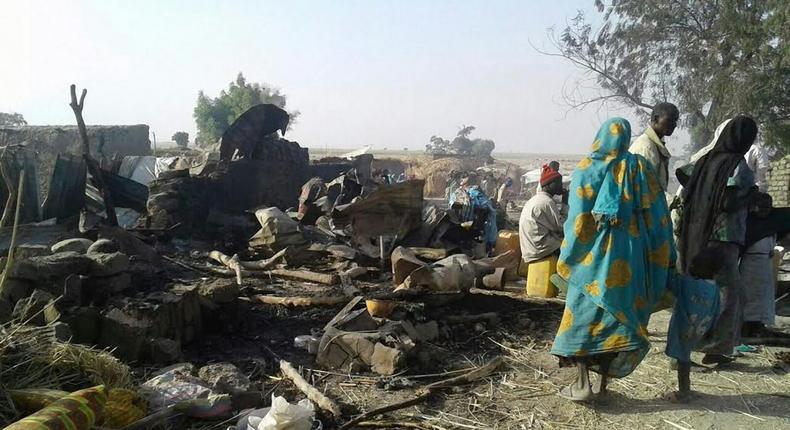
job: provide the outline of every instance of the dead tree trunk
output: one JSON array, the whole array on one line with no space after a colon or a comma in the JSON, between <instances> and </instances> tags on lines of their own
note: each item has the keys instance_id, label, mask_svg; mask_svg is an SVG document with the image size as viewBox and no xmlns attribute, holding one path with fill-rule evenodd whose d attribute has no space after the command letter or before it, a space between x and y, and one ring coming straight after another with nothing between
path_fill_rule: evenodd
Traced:
<instances>
[{"instance_id":1,"label":"dead tree trunk","mask_svg":"<svg viewBox=\"0 0 790 430\"><path fill-rule=\"evenodd\" d=\"M83 117L82 112L84 105L84 100L88 90L84 88L78 101L76 95L76 87L73 83L70 87L70 92L71 100L70 105L75 115L83 147L83 156L85 160L88 171L93 179L95 185L101 194L104 202L108 225L117 226L118 223L110 190L105 184L101 168L98 163L91 155L87 130Z\"/></svg>"}]
</instances>

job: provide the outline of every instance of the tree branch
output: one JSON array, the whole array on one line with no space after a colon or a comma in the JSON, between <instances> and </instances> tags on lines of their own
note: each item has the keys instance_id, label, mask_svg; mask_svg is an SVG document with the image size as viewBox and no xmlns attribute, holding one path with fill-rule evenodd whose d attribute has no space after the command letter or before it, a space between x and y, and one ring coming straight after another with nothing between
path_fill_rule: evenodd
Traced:
<instances>
[{"instance_id":1,"label":"tree branch","mask_svg":"<svg viewBox=\"0 0 790 430\"><path fill-rule=\"evenodd\" d=\"M75 115L77 124L83 147L83 156L86 162L87 169L103 198L108 224L116 227L118 223L110 190L105 184L102 171L95 159L90 154L89 138L83 116L84 100L87 93L87 89L83 89L79 101L77 101L75 84L70 84L70 96L71 100L70 105Z\"/></svg>"}]
</instances>

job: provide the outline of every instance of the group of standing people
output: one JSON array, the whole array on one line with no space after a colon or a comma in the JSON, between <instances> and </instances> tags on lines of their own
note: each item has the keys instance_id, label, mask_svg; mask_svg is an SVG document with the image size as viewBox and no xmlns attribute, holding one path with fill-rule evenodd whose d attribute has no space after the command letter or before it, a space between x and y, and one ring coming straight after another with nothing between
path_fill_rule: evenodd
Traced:
<instances>
[{"instance_id":1,"label":"group of standing people","mask_svg":"<svg viewBox=\"0 0 790 430\"><path fill-rule=\"evenodd\" d=\"M682 188L672 205L676 214L672 217L665 193L670 180L669 153L663 139L674 132L680 116L677 107L663 102L653 108L649 128L631 144L631 125L623 118L611 118L602 125L594 139L588 156L577 165L570 184L567 219L561 232L522 235L522 250L535 249L530 257L543 258L549 248L559 247L558 274L568 281L566 304L552 350L562 364L578 367L578 379L559 394L573 401L584 401L605 393L607 378L628 376L650 351L647 326L652 312L674 305L666 350L678 372L681 399L688 397L691 349L704 352L703 365L724 364L733 360L733 350L739 343L747 300L741 274L747 270L759 272L759 281L773 282L769 256L774 242L770 236L754 244L746 243L747 218L762 215L771 208L770 197L758 189L754 172L745 157L756 140L758 129L754 120L742 114L720 124L710 145L694 156L690 164L675 171ZM762 288L751 305L758 325L773 322L773 289ZM554 187L550 185L528 203L531 211L547 204ZM529 222L519 228L536 229L559 222L560 215L544 209L548 223ZM524 243L524 237L543 237L542 243ZM588 370L601 374L593 388Z\"/></svg>"}]
</instances>

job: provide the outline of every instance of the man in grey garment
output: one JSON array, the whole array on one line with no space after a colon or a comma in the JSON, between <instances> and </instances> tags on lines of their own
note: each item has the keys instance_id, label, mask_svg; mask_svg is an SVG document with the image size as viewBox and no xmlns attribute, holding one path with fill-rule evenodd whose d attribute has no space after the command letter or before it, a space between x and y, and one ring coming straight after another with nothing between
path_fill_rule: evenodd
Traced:
<instances>
[{"instance_id":1,"label":"man in grey garment","mask_svg":"<svg viewBox=\"0 0 790 430\"><path fill-rule=\"evenodd\" d=\"M655 105L651 114L650 124L642 135L635 139L629 148L629 152L643 156L651 165L658 175L662 189L666 192L669 178L669 160L671 155L668 150L663 140L664 136L671 136L677 126L679 118L679 112L677 107L672 103L662 102Z\"/></svg>"},{"instance_id":2,"label":"man in grey garment","mask_svg":"<svg viewBox=\"0 0 790 430\"><path fill-rule=\"evenodd\" d=\"M522 259L526 264L539 260L559 251L564 234L563 227L566 218L552 197L558 195L565 195L562 186L562 176L556 171L545 165L540 181L541 189L531 199L527 201L522 211L519 222L519 237L522 254Z\"/></svg>"}]
</instances>

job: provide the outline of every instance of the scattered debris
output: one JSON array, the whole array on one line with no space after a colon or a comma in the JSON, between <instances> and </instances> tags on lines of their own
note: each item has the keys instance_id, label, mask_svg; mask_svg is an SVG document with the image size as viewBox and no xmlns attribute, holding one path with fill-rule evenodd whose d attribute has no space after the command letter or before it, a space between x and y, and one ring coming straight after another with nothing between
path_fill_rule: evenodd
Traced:
<instances>
[{"instance_id":1,"label":"scattered debris","mask_svg":"<svg viewBox=\"0 0 790 430\"><path fill-rule=\"evenodd\" d=\"M332 400L327 397L306 381L296 370L290 362L284 360L280 360L280 369L283 375L291 380L297 388L305 394L308 399L316 403L320 408L329 412L336 417L340 417L342 414L338 405Z\"/></svg>"}]
</instances>

